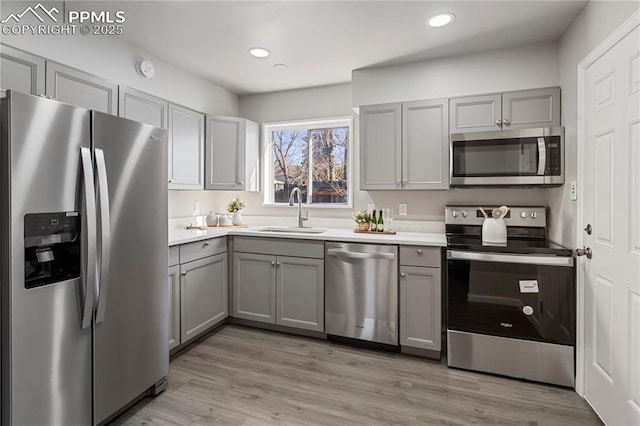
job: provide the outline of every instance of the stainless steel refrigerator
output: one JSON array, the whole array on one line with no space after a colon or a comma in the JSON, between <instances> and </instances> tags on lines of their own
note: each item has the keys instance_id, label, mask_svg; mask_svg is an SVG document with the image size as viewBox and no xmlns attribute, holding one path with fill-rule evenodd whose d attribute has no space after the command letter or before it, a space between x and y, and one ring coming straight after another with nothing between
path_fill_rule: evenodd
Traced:
<instances>
[{"instance_id":1,"label":"stainless steel refrigerator","mask_svg":"<svg viewBox=\"0 0 640 426\"><path fill-rule=\"evenodd\" d=\"M103 423L143 394L161 390L166 383L169 365L168 355L167 230L167 137L165 131L140 123L34 96L10 91L0 103L1 129L0 158L0 221L1 333L2 425L87 425Z\"/></svg>"}]
</instances>

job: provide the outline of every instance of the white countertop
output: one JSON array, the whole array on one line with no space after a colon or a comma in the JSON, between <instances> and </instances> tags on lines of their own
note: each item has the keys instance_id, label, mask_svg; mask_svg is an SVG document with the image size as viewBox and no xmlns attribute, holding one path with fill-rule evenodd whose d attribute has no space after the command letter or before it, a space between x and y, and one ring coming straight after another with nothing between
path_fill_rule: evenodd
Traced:
<instances>
[{"instance_id":1,"label":"white countertop","mask_svg":"<svg viewBox=\"0 0 640 426\"><path fill-rule=\"evenodd\" d=\"M325 228L326 232L315 234L279 232L263 232L264 226L256 226L244 228L209 228L205 230L173 228L169 229L169 246L177 245L201 240L229 235L274 238L283 238L328 241L336 241L370 243L434 246L446 247L446 238L444 233L408 232L400 231L395 234L380 234L356 233L349 229Z\"/></svg>"}]
</instances>

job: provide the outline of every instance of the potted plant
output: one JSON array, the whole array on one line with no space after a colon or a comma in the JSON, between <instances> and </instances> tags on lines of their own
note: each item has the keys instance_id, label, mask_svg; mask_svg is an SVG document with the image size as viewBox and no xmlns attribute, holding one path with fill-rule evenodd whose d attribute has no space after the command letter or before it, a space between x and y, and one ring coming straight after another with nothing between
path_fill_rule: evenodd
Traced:
<instances>
[{"instance_id":1,"label":"potted plant","mask_svg":"<svg viewBox=\"0 0 640 426\"><path fill-rule=\"evenodd\" d=\"M372 218L370 213L365 210L361 210L353 214L353 219L356 224L356 230L361 231L369 231L370 222Z\"/></svg>"},{"instance_id":2,"label":"potted plant","mask_svg":"<svg viewBox=\"0 0 640 426\"><path fill-rule=\"evenodd\" d=\"M234 199L230 200L227 206L227 212L232 213L232 225L242 225L242 217L241 212L244 207L246 207L246 202L242 200L241 201L237 195Z\"/></svg>"}]
</instances>

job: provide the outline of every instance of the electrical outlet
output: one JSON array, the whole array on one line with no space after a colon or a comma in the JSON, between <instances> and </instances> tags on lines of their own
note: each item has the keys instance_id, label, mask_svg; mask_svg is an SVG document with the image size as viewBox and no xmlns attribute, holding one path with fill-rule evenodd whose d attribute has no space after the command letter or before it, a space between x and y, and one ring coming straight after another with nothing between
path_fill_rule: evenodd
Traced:
<instances>
[{"instance_id":1,"label":"electrical outlet","mask_svg":"<svg viewBox=\"0 0 640 426\"><path fill-rule=\"evenodd\" d=\"M196 216L200 215L200 204L199 200L194 200L193 209L193 215Z\"/></svg>"},{"instance_id":2,"label":"electrical outlet","mask_svg":"<svg viewBox=\"0 0 640 426\"><path fill-rule=\"evenodd\" d=\"M367 206L367 211L369 212L373 212L375 209L375 204L371 203L368 203Z\"/></svg>"},{"instance_id":3,"label":"electrical outlet","mask_svg":"<svg viewBox=\"0 0 640 426\"><path fill-rule=\"evenodd\" d=\"M407 214L407 204L405 203L400 203L399 206L399 215L402 216L406 216Z\"/></svg>"},{"instance_id":4,"label":"electrical outlet","mask_svg":"<svg viewBox=\"0 0 640 426\"><path fill-rule=\"evenodd\" d=\"M577 200L577 185L576 181L571 181L570 184L570 200L574 201Z\"/></svg>"}]
</instances>

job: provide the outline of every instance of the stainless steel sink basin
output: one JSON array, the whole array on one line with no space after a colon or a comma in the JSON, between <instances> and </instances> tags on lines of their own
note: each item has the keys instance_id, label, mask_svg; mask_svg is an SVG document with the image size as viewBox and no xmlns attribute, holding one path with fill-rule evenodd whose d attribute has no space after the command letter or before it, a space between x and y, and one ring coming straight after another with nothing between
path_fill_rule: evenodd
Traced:
<instances>
[{"instance_id":1,"label":"stainless steel sink basin","mask_svg":"<svg viewBox=\"0 0 640 426\"><path fill-rule=\"evenodd\" d=\"M267 227L256 230L259 232L263 232L286 233L293 233L314 234L318 234L326 232L326 229L312 228L287 227L286 227Z\"/></svg>"}]
</instances>

